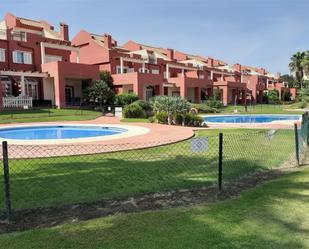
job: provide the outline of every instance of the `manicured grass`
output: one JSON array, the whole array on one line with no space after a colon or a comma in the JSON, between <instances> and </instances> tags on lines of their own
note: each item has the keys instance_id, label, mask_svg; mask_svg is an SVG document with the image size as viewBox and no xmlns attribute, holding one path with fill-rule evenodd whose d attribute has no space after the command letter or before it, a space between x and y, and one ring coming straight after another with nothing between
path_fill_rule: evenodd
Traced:
<instances>
[{"instance_id":1,"label":"manicured grass","mask_svg":"<svg viewBox=\"0 0 309 249\"><path fill-rule=\"evenodd\" d=\"M92 155L61 157L51 158L47 152L45 158L33 159L10 160L10 176L13 208L19 209L98 200L104 198L131 196L137 194L186 188L212 184L217 181L218 150L218 141L217 130L199 131L196 136L203 137L208 136L208 149L197 153L191 150L191 140L170 145L138 150ZM270 139L265 135L265 131L240 130L223 130L224 136L224 162L223 166L224 180L234 179L253 171L278 166L292 155L294 151L294 141L293 130L278 130ZM3 192L0 190L0 207L3 207ZM36 148L29 147L29 154ZM0 174L0 186L3 178ZM14 153L11 148L10 153Z\"/></svg>"},{"instance_id":2,"label":"manicured grass","mask_svg":"<svg viewBox=\"0 0 309 249\"><path fill-rule=\"evenodd\" d=\"M238 113L247 114L301 114L304 112L298 111L291 111L291 109L294 109L292 105L276 105L260 104L256 104L258 105L247 106L247 112L245 111L245 107L241 105L237 105L236 108L238 112ZM222 114L230 113L234 113L235 106L231 105L230 105L220 109Z\"/></svg>"},{"instance_id":3,"label":"manicured grass","mask_svg":"<svg viewBox=\"0 0 309 249\"><path fill-rule=\"evenodd\" d=\"M149 123L149 119L143 118L125 118L121 119L121 122L136 122L145 123Z\"/></svg>"},{"instance_id":4,"label":"manicured grass","mask_svg":"<svg viewBox=\"0 0 309 249\"><path fill-rule=\"evenodd\" d=\"M10 110L0 110L0 123L13 123L34 122L57 121L74 121L95 119L101 115L101 113L96 111L87 110L69 109L35 109L31 110L18 110L14 111Z\"/></svg>"},{"instance_id":5,"label":"manicured grass","mask_svg":"<svg viewBox=\"0 0 309 249\"><path fill-rule=\"evenodd\" d=\"M201 205L188 208L176 208L167 210L146 212L135 214L121 214L105 218L101 218L78 223L59 226L52 228L39 229L23 232L1 235L0 243L3 248L10 249L27 249L38 248L55 249L61 248L88 249L99 248L118 249L122 248L131 249L185 249L189 248L200 249L209 248L232 249L236 248L269 249L278 248L291 249L302 249L309 248L309 204L308 200L309 190L309 168L302 171L284 176L244 193L238 198L206 205Z\"/></svg>"}]
</instances>

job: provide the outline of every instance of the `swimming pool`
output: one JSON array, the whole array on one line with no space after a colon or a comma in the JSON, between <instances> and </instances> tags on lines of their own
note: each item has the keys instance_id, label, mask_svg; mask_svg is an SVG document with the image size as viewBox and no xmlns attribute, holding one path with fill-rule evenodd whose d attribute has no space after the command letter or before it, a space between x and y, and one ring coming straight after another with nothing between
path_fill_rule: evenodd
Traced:
<instances>
[{"instance_id":1,"label":"swimming pool","mask_svg":"<svg viewBox=\"0 0 309 249\"><path fill-rule=\"evenodd\" d=\"M70 125L57 124L53 125L42 125L20 126L0 127L0 141L7 141L11 143L24 144L43 144L75 142L87 142L108 140L111 139L128 137L147 133L149 129L142 127L135 126L115 125L96 125L74 124Z\"/></svg>"},{"instance_id":2,"label":"swimming pool","mask_svg":"<svg viewBox=\"0 0 309 249\"><path fill-rule=\"evenodd\" d=\"M301 119L301 115L280 115L274 114L272 115L225 115L207 116L203 117L205 123L268 123L276 121L297 121Z\"/></svg>"},{"instance_id":3,"label":"swimming pool","mask_svg":"<svg viewBox=\"0 0 309 249\"><path fill-rule=\"evenodd\" d=\"M11 139L31 140L54 139L69 139L90 137L107 136L118 134L128 131L122 128L108 127L79 126L43 126L41 127L28 127L14 128L0 129L0 137L6 139L4 138Z\"/></svg>"}]
</instances>

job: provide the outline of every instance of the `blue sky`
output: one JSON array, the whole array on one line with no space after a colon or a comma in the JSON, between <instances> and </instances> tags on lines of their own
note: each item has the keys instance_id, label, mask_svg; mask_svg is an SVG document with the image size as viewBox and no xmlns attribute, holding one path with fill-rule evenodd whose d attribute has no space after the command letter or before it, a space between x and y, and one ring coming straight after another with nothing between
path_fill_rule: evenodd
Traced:
<instances>
[{"instance_id":1,"label":"blue sky","mask_svg":"<svg viewBox=\"0 0 309 249\"><path fill-rule=\"evenodd\" d=\"M85 29L97 34L110 33L121 45L130 39L143 43L158 46L174 48L192 54L199 54L221 59L229 63L240 63L245 65L262 66L273 72L280 71L284 73L288 72L288 64L290 56L298 50L309 50L309 0L222 0L218 1L198 0L155 0L151 1L143 0L55 0L51 1L37 0L0 0L0 15L4 16L5 12L11 12L17 16L50 21L57 29L60 20L69 24L71 38L81 29Z\"/></svg>"}]
</instances>

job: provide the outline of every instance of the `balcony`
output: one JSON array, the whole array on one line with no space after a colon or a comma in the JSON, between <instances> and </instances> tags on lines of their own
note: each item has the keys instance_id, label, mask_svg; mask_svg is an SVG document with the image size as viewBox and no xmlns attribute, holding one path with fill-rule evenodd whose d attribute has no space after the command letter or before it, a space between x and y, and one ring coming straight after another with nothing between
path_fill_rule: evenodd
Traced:
<instances>
[{"instance_id":1,"label":"balcony","mask_svg":"<svg viewBox=\"0 0 309 249\"><path fill-rule=\"evenodd\" d=\"M7 40L7 34L6 30L2 29L0 29L0 40Z\"/></svg>"},{"instance_id":2,"label":"balcony","mask_svg":"<svg viewBox=\"0 0 309 249\"><path fill-rule=\"evenodd\" d=\"M144 73L140 72L135 72L134 69L132 68L133 70L131 70L125 73L121 74L113 74L112 76L114 80L114 84L117 85L121 85L138 84L142 83L153 84L163 84L163 78L161 74Z\"/></svg>"},{"instance_id":3,"label":"balcony","mask_svg":"<svg viewBox=\"0 0 309 249\"><path fill-rule=\"evenodd\" d=\"M176 76L172 77L169 77L168 80L169 83L174 83L179 87L183 86L190 87L199 87L203 88L212 86L212 81L203 75L199 75L193 72L189 72L187 73L181 74L181 73Z\"/></svg>"},{"instance_id":4,"label":"balcony","mask_svg":"<svg viewBox=\"0 0 309 249\"><path fill-rule=\"evenodd\" d=\"M224 86L230 88L236 88L245 89L247 88L247 84L245 83L233 81L223 80L216 80L218 81L214 81L213 84L215 86L219 86L217 87Z\"/></svg>"}]
</instances>

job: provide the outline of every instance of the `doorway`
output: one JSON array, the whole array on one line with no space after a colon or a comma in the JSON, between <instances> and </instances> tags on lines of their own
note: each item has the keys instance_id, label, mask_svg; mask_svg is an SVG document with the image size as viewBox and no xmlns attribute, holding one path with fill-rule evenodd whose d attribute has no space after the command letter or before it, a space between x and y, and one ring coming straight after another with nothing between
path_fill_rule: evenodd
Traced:
<instances>
[{"instance_id":1,"label":"doorway","mask_svg":"<svg viewBox=\"0 0 309 249\"><path fill-rule=\"evenodd\" d=\"M73 105L74 93L74 87L72 86L66 86L65 89L65 95L66 105Z\"/></svg>"}]
</instances>

